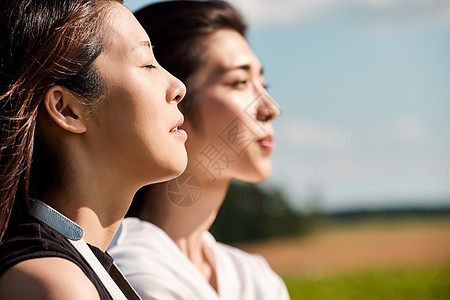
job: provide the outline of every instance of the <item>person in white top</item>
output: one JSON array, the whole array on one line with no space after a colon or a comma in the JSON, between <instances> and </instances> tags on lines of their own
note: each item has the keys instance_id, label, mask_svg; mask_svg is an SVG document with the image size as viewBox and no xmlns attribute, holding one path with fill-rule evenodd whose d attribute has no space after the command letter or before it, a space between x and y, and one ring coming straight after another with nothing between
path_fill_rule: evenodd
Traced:
<instances>
[{"instance_id":1,"label":"person in white top","mask_svg":"<svg viewBox=\"0 0 450 300\"><path fill-rule=\"evenodd\" d=\"M267 94L261 65L245 38L246 25L240 14L224 1L169 1L150 5L136 12L135 16L151 36L156 57L163 67L183 81L187 87L187 95L179 107L187 119L183 127L187 132L188 167L179 178L142 188L136 195L129 215L137 217L125 219L108 250L119 267L139 294L145 299L202 299L277 300L290 299L284 283L263 258L217 242L208 231L225 197L230 181L234 179L249 182L259 182L267 178L271 171L271 154L274 148L272 120L279 115L279 108L276 102Z\"/></svg>"},{"instance_id":2,"label":"person in white top","mask_svg":"<svg viewBox=\"0 0 450 300\"><path fill-rule=\"evenodd\" d=\"M217 282L216 289L211 285L178 246L162 229L148 222L144 222L136 218L126 218L112 242L110 253L137 292L145 299L285 299L289 299L285 285L279 276L273 272L263 257L253 254L249 254L231 246L216 242L214 238L208 231L204 231L201 237L203 256L214 265Z\"/></svg>"}]
</instances>

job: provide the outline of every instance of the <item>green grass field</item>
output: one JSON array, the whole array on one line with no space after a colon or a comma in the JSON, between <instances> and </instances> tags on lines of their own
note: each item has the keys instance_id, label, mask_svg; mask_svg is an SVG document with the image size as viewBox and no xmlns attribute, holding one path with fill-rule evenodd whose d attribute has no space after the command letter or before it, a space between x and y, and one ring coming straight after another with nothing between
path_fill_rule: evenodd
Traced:
<instances>
[{"instance_id":1,"label":"green grass field","mask_svg":"<svg viewBox=\"0 0 450 300\"><path fill-rule=\"evenodd\" d=\"M434 300L450 300L450 218L426 218L366 220L348 223L329 223L306 236L273 240L240 246L247 252L260 253L283 278L288 288L292 300L300 299L315 300Z\"/></svg>"},{"instance_id":2,"label":"green grass field","mask_svg":"<svg viewBox=\"0 0 450 300\"><path fill-rule=\"evenodd\" d=\"M415 300L431 300L450 299L450 263L440 267L426 267L410 269L379 270L373 271L361 271L350 273L335 275L330 275L322 278L310 279L303 277L283 277L288 288L292 300L299 299L317 300L326 299L370 300L373 299L392 300L396 299Z\"/></svg>"}]
</instances>

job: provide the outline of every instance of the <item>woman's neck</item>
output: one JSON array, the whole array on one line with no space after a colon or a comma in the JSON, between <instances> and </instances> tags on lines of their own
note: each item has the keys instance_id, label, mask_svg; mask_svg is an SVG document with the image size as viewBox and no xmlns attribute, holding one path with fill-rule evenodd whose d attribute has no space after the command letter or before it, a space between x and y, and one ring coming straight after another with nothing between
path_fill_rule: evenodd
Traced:
<instances>
[{"instance_id":1,"label":"woman's neck","mask_svg":"<svg viewBox=\"0 0 450 300\"><path fill-rule=\"evenodd\" d=\"M169 237L174 241L179 248L189 259L196 268L200 271L207 281L217 290L215 271L215 262L209 260L205 252L202 236L210 227L216 218L219 209L223 201L231 179L222 179L213 181L199 173L191 173L189 169L184 174L173 180L152 186L145 195L145 199L139 215L141 219L152 223L164 230Z\"/></svg>"},{"instance_id":2,"label":"woman's neck","mask_svg":"<svg viewBox=\"0 0 450 300\"><path fill-rule=\"evenodd\" d=\"M83 176L77 173L70 177L70 182L62 182L59 186L51 189L51 191L42 195L40 200L45 202L76 223L84 230L85 234L84 238L86 242L105 251L118 228L131 202L135 190L126 188L119 184L111 184L111 179L101 174L94 174L84 171Z\"/></svg>"}]
</instances>

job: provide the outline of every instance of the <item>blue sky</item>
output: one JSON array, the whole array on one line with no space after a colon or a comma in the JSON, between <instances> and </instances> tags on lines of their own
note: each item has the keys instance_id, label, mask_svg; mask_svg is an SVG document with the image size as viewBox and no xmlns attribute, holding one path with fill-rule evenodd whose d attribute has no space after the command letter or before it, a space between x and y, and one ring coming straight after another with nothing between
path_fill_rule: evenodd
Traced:
<instances>
[{"instance_id":1,"label":"blue sky","mask_svg":"<svg viewBox=\"0 0 450 300\"><path fill-rule=\"evenodd\" d=\"M281 0L248 0L244 1L231 1L246 17L250 26L248 40L264 66L270 94L282 106L283 114L275 123L277 147L273 155L273 174L266 184L275 184L285 189L294 205L303 209L311 198L318 198L325 209L330 210L358 207L377 208L392 206L424 206L444 204L450 205L450 2L442 0ZM152 1L124 1L132 11Z\"/></svg>"}]
</instances>

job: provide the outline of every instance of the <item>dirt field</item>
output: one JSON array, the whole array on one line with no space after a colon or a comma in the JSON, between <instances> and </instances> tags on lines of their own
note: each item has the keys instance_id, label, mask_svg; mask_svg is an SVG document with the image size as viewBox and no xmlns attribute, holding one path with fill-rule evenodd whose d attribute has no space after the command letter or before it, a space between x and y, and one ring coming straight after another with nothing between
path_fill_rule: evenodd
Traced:
<instances>
[{"instance_id":1,"label":"dirt field","mask_svg":"<svg viewBox=\"0 0 450 300\"><path fill-rule=\"evenodd\" d=\"M281 274L291 274L309 276L321 276L326 274L364 269L403 267L437 266L450 263L450 219L445 220L417 221L394 223L383 223L343 225L321 230L306 237L279 239L263 242L240 244L236 246L246 251L263 255L277 272Z\"/></svg>"}]
</instances>

